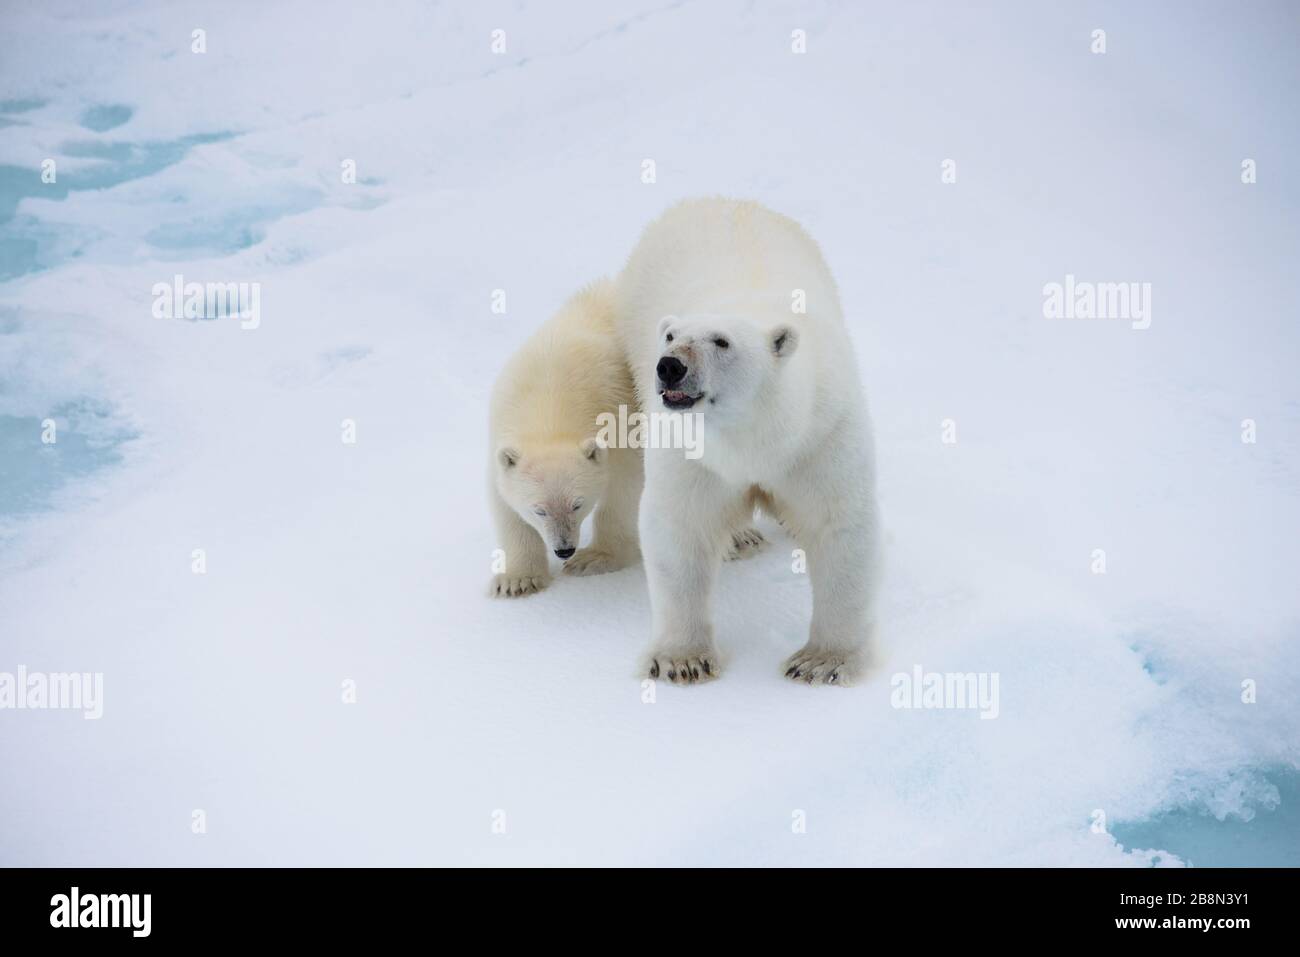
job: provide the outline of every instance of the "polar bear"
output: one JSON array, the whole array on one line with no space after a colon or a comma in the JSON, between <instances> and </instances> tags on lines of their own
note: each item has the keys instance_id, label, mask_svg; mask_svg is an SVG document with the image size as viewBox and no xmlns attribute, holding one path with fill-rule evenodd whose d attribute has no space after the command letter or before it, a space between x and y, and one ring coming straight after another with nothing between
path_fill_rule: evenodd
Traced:
<instances>
[{"instance_id":1,"label":"polar bear","mask_svg":"<svg viewBox=\"0 0 1300 957\"><path fill-rule=\"evenodd\" d=\"M635 406L634 383L615 332L612 283L602 279L579 292L527 340L502 371L493 390L490 415L490 498L505 569L493 576L488 593L496 597L518 597L541 591L550 581L548 552L564 560L567 574L590 575L613 571L639 561L637 508L643 482L641 450L632 448L606 448L596 440L598 416ZM593 539L588 547L578 548L582 523L595 511Z\"/></svg>"},{"instance_id":2,"label":"polar bear","mask_svg":"<svg viewBox=\"0 0 1300 957\"><path fill-rule=\"evenodd\" d=\"M642 673L683 685L718 677L720 664L711 617L711 594L720 558L720 530L749 523L756 504L779 519L805 554L813 592L812 619L807 643L784 663L785 676L810 683L848 685L866 669L875 626L879 531L870 422L835 283L814 241L793 221L752 202L702 198L674 206L646 229L615 286L618 326L644 409L702 412L703 455L693 460L670 448L647 449L638 524L652 607L652 643Z\"/></svg>"},{"instance_id":3,"label":"polar bear","mask_svg":"<svg viewBox=\"0 0 1300 957\"><path fill-rule=\"evenodd\" d=\"M641 447L600 441L602 417L637 409L633 379L615 326L613 285L601 279L575 295L519 348L498 377L491 399L489 492L504 568L490 581L489 594L494 597L520 597L542 590L550 583L549 551L564 561L563 570L571 575L594 575L617 570L640 561L637 524L643 474ZM766 543L757 529L740 525L721 531L727 559L750 558ZM578 548L582 524L594 512L593 539L589 547Z\"/></svg>"}]
</instances>

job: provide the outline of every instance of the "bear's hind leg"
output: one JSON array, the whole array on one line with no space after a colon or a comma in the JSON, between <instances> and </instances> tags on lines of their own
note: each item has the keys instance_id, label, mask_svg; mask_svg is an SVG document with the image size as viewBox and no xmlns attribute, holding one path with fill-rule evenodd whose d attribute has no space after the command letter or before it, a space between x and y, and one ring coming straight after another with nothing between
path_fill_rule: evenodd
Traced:
<instances>
[{"instance_id":1,"label":"bear's hind leg","mask_svg":"<svg viewBox=\"0 0 1300 957\"><path fill-rule=\"evenodd\" d=\"M767 545L767 541L761 532L752 525L755 513L759 509L776 518L777 512L773 501L769 495L757 486L751 486L738 507L740 517L734 522L725 542L723 558L727 561L741 560L754 557Z\"/></svg>"},{"instance_id":2,"label":"bear's hind leg","mask_svg":"<svg viewBox=\"0 0 1300 957\"><path fill-rule=\"evenodd\" d=\"M740 530L729 532L724 553L724 560L733 561L748 559L756 556L768 542L758 529L754 527L748 527Z\"/></svg>"}]
</instances>

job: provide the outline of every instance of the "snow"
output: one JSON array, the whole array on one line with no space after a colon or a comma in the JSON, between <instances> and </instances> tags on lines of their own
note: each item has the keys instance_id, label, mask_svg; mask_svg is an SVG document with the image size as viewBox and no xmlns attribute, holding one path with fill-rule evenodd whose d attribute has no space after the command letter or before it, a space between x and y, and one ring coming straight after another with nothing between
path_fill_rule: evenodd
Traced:
<instances>
[{"instance_id":1,"label":"snow","mask_svg":"<svg viewBox=\"0 0 1300 957\"><path fill-rule=\"evenodd\" d=\"M718 3L442 4L55 2L0 14L0 672L102 672L105 714L0 710L0 864L1214 864L1243 829L1268 833L1300 864L1294 779L1300 765L1297 237L1294 10L1265 3L1243 19L1227 4L892 6ZM647 221L680 197L715 193L756 198L800 220L820 242L842 288L876 424L887 559L879 671L857 689L811 689L784 681L778 664L804 641L811 595L778 528L765 555L723 569L715 619L729 670L708 687L643 689L633 669L650 624L642 571L557 582L542 595L504 604L484 598L494 543L483 491L487 391L507 355L578 285L618 269ZM1152 283L1152 323L1044 319L1041 287L1066 278ZM187 281L261 283L261 325L154 318L151 289L181 273ZM999 674L1000 714L892 708L890 676L924 670ZM1195 853L1153 842L1170 815L1207 823ZM1088 52L1093 29L1107 30L1106 54ZM1242 159L1258 161L1258 183L1241 183ZM60 427L56 446L39 442L45 418ZM807 54L791 54L793 29L807 31ZM957 160L957 183L939 182L945 158ZM506 315L490 311L493 289L507 291ZM56 159L57 183L39 182L45 158Z\"/></svg>"}]
</instances>

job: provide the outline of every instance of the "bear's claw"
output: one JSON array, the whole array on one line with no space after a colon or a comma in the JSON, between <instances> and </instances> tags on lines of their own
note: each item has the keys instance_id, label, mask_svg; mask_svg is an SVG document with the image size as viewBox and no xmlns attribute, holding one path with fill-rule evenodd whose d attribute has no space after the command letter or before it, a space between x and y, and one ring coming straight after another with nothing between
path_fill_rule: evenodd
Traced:
<instances>
[{"instance_id":1,"label":"bear's claw","mask_svg":"<svg viewBox=\"0 0 1300 957\"><path fill-rule=\"evenodd\" d=\"M719 675L719 667L714 655L708 652L696 654L681 654L673 655L656 653L651 659L647 675L653 679L665 678L673 684L694 684L716 679Z\"/></svg>"},{"instance_id":2,"label":"bear's claw","mask_svg":"<svg viewBox=\"0 0 1300 957\"><path fill-rule=\"evenodd\" d=\"M727 546L724 555L724 560L731 561L754 557L766 544L765 538L757 528L748 528L743 530L732 533L730 542Z\"/></svg>"},{"instance_id":3,"label":"bear's claw","mask_svg":"<svg viewBox=\"0 0 1300 957\"><path fill-rule=\"evenodd\" d=\"M785 677L810 684L847 685L852 683L856 670L853 664L846 656L829 652L801 650L788 658L785 664Z\"/></svg>"},{"instance_id":4,"label":"bear's claw","mask_svg":"<svg viewBox=\"0 0 1300 957\"><path fill-rule=\"evenodd\" d=\"M629 563L618 559L614 554L590 547L581 549L564 563L563 567L564 573L580 576L586 576L602 574L615 571L625 567Z\"/></svg>"},{"instance_id":5,"label":"bear's claw","mask_svg":"<svg viewBox=\"0 0 1300 957\"><path fill-rule=\"evenodd\" d=\"M537 593L546 588L550 581L546 576L536 575L513 576L506 574L497 574L490 583L488 593L490 597L498 598L515 597L521 597Z\"/></svg>"}]
</instances>

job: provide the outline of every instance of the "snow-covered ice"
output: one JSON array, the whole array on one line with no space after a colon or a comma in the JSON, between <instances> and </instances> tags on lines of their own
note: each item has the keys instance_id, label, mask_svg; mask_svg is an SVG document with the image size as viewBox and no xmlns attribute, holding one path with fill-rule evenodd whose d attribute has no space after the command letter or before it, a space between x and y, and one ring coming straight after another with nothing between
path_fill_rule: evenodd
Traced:
<instances>
[{"instance_id":1,"label":"snow-covered ice","mask_svg":"<svg viewBox=\"0 0 1300 957\"><path fill-rule=\"evenodd\" d=\"M1300 396L1297 389L1297 14L1290 4L1197 3L1044 5L596 2L546 4L53 2L0 11L0 671L102 672L104 715L0 709L0 864L1057 864L1300 863L1300 600ZM632 669L650 627L642 571L558 582L541 596L501 604L484 598L494 541L483 492L487 392L505 356L577 286L618 269L647 221L679 197L716 193L755 198L800 220L821 243L842 288L876 424L888 567L878 673L857 689L809 689L783 680L778 664L804 641L811 596L778 529L765 555L723 569L716 619L730 670L704 688L658 687L652 705ZM154 317L152 288L180 274L190 281L260 283L260 326ZM892 708L890 678L915 668L999 674L1000 714ZM1078 280L1151 283L1151 326L1043 317L1044 284ZM792 30L807 31L807 53L791 53Z\"/></svg>"}]
</instances>

